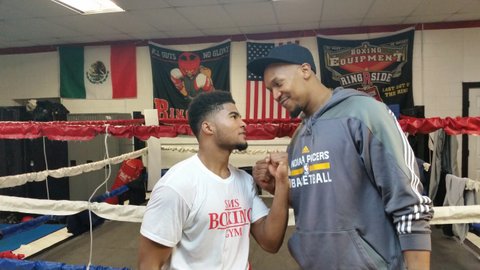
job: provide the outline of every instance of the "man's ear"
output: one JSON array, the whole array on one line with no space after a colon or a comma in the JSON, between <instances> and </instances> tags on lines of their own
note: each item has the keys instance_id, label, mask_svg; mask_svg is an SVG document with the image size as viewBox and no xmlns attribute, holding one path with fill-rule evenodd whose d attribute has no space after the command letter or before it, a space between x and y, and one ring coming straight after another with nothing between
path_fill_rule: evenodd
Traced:
<instances>
[{"instance_id":1,"label":"man's ear","mask_svg":"<svg viewBox=\"0 0 480 270\"><path fill-rule=\"evenodd\" d=\"M310 64L306 63L303 63L301 66L302 73L304 74L304 78L307 79L313 74L313 70L311 68Z\"/></svg>"},{"instance_id":2,"label":"man's ear","mask_svg":"<svg viewBox=\"0 0 480 270\"><path fill-rule=\"evenodd\" d=\"M212 123L208 121L204 121L203 123L202 121L201 128L202 132L206 134L210 135L214 133L214 128Z\"/></svg>"}]
</instances>

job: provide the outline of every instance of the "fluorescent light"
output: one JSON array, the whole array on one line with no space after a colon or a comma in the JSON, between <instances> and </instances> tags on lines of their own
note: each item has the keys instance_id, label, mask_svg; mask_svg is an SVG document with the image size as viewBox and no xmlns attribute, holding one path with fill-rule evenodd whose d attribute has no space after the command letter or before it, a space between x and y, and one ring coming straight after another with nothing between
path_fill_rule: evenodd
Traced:
<instances>
[{"instance_id":1,"label":"fluorescent light","mask_svg":"<svg viewBox=\"0 0 480 270\"><path fill-rule=\"evenodd\" d=\"M72 10L81 14L85 15L102 13L123 12L125 11L117 5L111 0L51 0L54 2Z\"/></svg>"}]
</instances>

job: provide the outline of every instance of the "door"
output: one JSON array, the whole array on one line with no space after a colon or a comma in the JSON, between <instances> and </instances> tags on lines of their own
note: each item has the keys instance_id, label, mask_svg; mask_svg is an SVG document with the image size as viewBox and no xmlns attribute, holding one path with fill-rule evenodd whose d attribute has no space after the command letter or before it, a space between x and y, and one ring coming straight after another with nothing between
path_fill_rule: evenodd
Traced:
<instances>
[{"instance_id":1,"label":"door","mask_svg":"<svg viewBox=\"0 0 480 270\"><path fill-rule=\"evenodd\" d=\"M468 158L468 178L480 180L480 136L469 135L468 138L469 153ZM469 95L469 116L474 117L480 116L480 88L470 88Z\"/></svg>"}]
</instances>

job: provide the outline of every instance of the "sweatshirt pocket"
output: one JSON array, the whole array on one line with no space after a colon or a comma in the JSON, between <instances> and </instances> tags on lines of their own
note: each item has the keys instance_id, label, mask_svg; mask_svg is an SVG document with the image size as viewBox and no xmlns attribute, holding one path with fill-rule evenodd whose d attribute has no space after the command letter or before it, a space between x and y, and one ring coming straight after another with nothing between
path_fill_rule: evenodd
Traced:
<instances>
[{"instance_id":1,"label":"sweatshirt pocket","mask_svg":"<svg viewBox=\"0 0 480 270\"><path fill-rule=\"evenodd\" d=\"M375 251L359 236L357 230L345 230L347 231L329 232L304 232L296 231L289 241L288 246L292 255L302 268L310 270L317 269L333 269L337 270L342 269L349 270L354 269L358 270L363 269L368 270L387 269L386 264L379 255L371 257ZM366 247L367 245L370 249L367 251Z\"/></svg>"}]
</instances>

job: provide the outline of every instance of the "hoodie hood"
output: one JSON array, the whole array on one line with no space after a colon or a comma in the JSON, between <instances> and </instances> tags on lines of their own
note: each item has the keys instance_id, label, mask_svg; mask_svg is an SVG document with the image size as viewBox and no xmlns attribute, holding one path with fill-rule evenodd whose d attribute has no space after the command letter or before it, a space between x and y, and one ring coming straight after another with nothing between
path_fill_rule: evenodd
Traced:
<instances>
[{"instance_id":1,"label":"hoodie hood","mask_svg":"<svg viewBox=\"0 0 480 270\"><path fill-rule=\"evenodd\" d=\"M311 118L319 118L320 116L331 108L335 106L351 96L368 96L368 95L360 91L353 89L346 89L342 87L338 87L334 89L331 97L318 111L313 114Z\"/></svg>"},{"instance_id":2,"label":"hoodie hood","mask_svg":"<svg viewBox=\"0 0 480 270\"><path fill-rule=\"evenodd\" d=\"M331 108L342 102L348 98L352 96L369 96L364 93L357 90L351 89L346 89L342 87L336 87L333 91L331 98L316 112L310 117L306 117L303 122L305 126L307 134L310 134L312 126L318 118L319 118L327 111Z\"/></svg>"}]
</instances>

